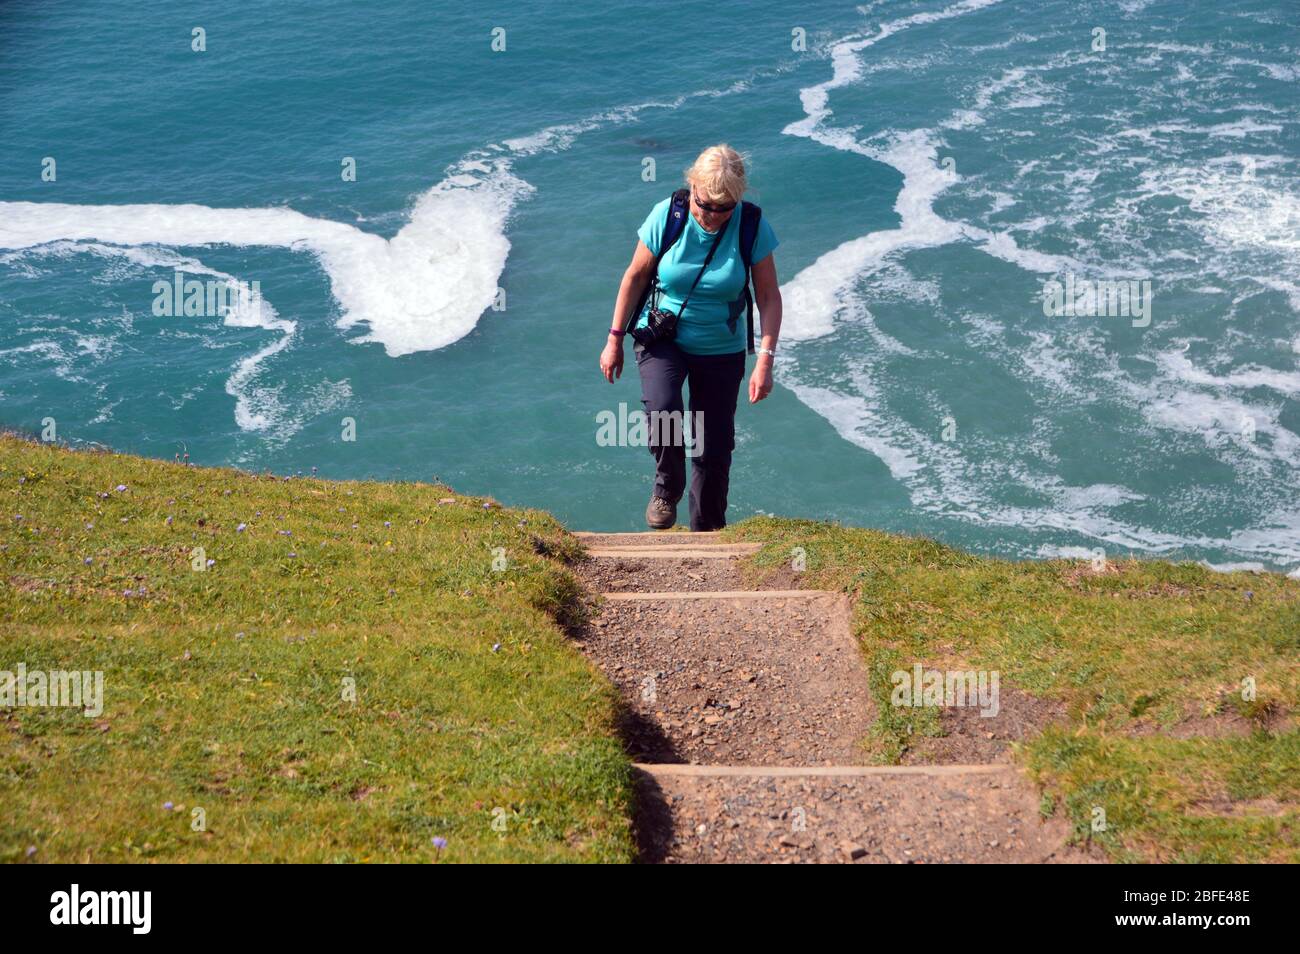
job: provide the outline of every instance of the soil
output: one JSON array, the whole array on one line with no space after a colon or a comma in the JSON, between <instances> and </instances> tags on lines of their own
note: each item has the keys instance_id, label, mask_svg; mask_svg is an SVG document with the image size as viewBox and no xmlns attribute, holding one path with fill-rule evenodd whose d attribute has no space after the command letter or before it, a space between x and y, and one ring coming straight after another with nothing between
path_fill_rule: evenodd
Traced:
<instances>
[{"instance_id":1,"label":"soil","mask_svg":"<svg viewBox=\"0 0 1300 954\"><path fill-rule=\"evenodd\" d=\"M940 722L944 735L935 737L913 736L902 760L904 764L949 764L1004 763L1009 761L1011 744L1036 734L1051 722L1065 722L1065 707L1060 703L1032 696L1002 684L998 691L999 707L996 715L983 716L977 707L946 706L940 711Z\"/></svg>"}]
</instances>

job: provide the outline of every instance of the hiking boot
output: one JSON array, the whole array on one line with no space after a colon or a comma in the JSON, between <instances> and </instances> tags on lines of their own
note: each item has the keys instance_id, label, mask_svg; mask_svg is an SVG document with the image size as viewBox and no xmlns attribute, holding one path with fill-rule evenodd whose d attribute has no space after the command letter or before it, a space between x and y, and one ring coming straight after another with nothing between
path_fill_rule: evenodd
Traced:
<instances>
[{"instance_id":1,"label":"hiking boot","mask_svg":"<svg viewBox=\"0 0 1300 954\"><path fill-rule=\"evenodd\" d=\"M676 520L676 505L658 496L652 496L647 507L645 515L647 525L652 529L667 529L672 527Z\"/></svg>"}]
</instances>

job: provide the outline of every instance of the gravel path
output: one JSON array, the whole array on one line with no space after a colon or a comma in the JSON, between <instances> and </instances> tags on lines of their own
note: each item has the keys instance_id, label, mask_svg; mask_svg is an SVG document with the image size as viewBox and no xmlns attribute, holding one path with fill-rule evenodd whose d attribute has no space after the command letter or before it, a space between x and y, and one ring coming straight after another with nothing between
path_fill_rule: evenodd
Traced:
<instances>
[{"instance_id":1,"label":"gravel path","mask_svg":"<svg viewBox=\"0 0 1300 954\"><path fill-rule=\"evenodd\" d=\"M579 574L593 592L658 592L681 591L699 592L742 589L737 559L710 559L692 558L676 560L633 558L588 559L579 568Z\"/></svg>"},{"instance_id":2,"label":"gravel path","mask_svg":"<svg viewBox=\"0 0 1300 954\"><path fill-rule=\"evenodd\" d=\"M871 723L871 706L858 652L848 635L843 598L827 596L763 601L716 599L607 603L582 646L621 691L630 709L626 733L632 756L639 761L779 765L852 764L862 761L860 744Z\"/></svg>"},{"instance_id":3,"label":"gravel path","mask_svg":"<svg viewBox=\"0 0 1300 954\"><path fill-rule=\"evenodd\" d=\"M921 776L897 775L851 777L683 777L640 773L641 829L643 860L673 863L743 863L766 862L809 863L1057 862L1080 860L1080 853L1061 850L1069 829L1064 820L1045 825L1039 818L1037 802L1010 766L998 766L995 774Z\"/></svg>"},{"instance_id":4,"label":"gravel path","mask_svg":"<svg viewBox=\"0 0 1300 954\"><path fill-rule=\"evenodd\" d=\"M874 711L860 652L851 635L849 602L840 594L782 595L798 585L797 576L772 580L769 596L742 598L715 594L742 590L739 556L728 556L710 534L585 534L584 543L598 555L575 568L592 595L593 620L579 635L581 648L621 692L625 705L622 729L629 753L639 764L637 829L643 860L651 862L1026 862L1091 860L1081 852L1063 847L1069 833L1066 822L1041 820L1037 796L1005 759L1006 742L1020 733L1019 712L1005 726L953 723L949 736L911 758L928 763L1003 763L878 769L861 767ZM601 600L602 592L627 597ZM688 558L670 551L689 548Z\"/></svg>"}]
</instances>

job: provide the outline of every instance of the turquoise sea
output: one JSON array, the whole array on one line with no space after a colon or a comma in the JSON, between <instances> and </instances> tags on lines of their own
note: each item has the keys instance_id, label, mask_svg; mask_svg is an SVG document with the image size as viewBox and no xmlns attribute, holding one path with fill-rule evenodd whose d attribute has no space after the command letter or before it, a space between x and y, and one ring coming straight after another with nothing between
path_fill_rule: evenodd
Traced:
<instances>
[{"instance_id":1,"label":"turquoise sea","mask_svg":"<svg viewBox=\"0 0 1300 954\"><path fill-rule=\"evenodd\" d=\"M639 400L634 368L612 387L599 375L597 359L638 225L704 145L725 141L750 155L752 194L774 226L786 314L773 397L739 411L730 518L773 512L930 535L974 550L1018 557L1135 553L1295 571L1300 565L1300 6L1293 0L1060 2L1053 0L907 0L867 3L250 2L188 3L11 0L0 5L0 424L163 458L334 477L447 481L459 490L550 510L576 528L638 529L652 474L644 448L600 446L596 415ZM1149 322L1121 315L1044 314L1046 282L1150 282ZM257 292L227 314L158 314L156 287L177 275L215 287L256 282Z\"/></svg>"}]
</instances>

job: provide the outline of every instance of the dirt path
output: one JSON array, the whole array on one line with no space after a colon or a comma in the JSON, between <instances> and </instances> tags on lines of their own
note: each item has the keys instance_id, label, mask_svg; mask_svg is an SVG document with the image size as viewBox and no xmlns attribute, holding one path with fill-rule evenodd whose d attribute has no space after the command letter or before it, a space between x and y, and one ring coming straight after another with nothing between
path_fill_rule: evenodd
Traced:
<instances>
[{"instance_id":1,"label":"dirt path","mask_svg":"<svg viewBox=\"0 0 1300 954\"><path fill-rule=\"evenodd\" d=\"M626 706L622 731L639 773L638 835L644 860L654 862L1027 862L1080 860L1081 854L1063 849L1068 830L1064 822L1040 820L1036 796L1011 765L968 748L980 764L866 766L861 742L875 717L860 653L851 635L849 601L842 594L785 589L747 590L741 581L738 561L758 545L724 543L711 534L583 534L590 558L577 568L598 607L580 641L583 650L619 688Z\"/></svg>"}]
</instances>

